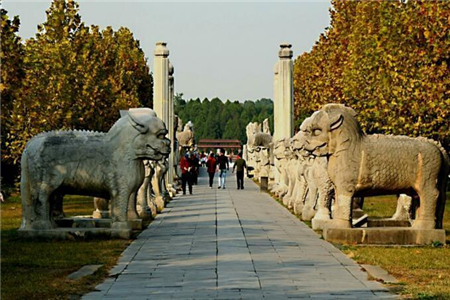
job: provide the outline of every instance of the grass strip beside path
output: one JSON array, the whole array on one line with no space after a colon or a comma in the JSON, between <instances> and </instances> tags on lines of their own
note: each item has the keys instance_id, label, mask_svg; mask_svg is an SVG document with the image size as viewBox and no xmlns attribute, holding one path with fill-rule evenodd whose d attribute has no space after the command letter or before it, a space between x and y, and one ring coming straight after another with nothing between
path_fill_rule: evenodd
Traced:
<instances>
[{"instance_id":1,"label":"grass strip beside path","mask_svg":"<svg viewBox=\"0 0 450 300\"><path fill-rule=\"evenodd\" d=\"M346 246L342 247L343 252L360 264L366 264L377 265L383 268L401 282L397 287L398 292L406 298L421 299L450 299L450 193L447 193L447 198L444 219L444 228L446 231L446 238L447 246L438 245L421 247L402 247ZM395 211L397 203L395 196L381 196L379 197L369 197L365 199L364 210L370 217L377 218L384 218L391 217Z\"/></svg>"},{"instance_id":2,"label":"grass strip beside path","mask_svg":"<svg viewBox=\"0 0 450 300\"><path fill-rule=\"evenodd\" d=\"M367 264L380 266L400 281L398 285L391 285L392 290L407 299L450 299L450 193L447 193L447 198L444 219L444 228L446 231L446 241L447 245L440 245L416 247L388 246L368 246L362 245L358 246L340 245L335 245L343 252L359 264ZM397 204L397 200L395 196L366 197L363 208L370 218L390 218L395 212ZM282 205L282 200L272 194L273 198ZM303 222L310 227L312 222Z\"/></svg>"},{"instance_id":3,"label":"grass strip beside path","mask_svg":"<svg viewBox=\"0 0 450 300\"><path fill-rule=\"evenodd\" d=\"M19 196L9 198L6 202L1 204L1 299L66 299L71 295L80 295L92 289L106 277L110 268L115 265L119 256L131 242L130 240L104 239L81 241L83 240L67 241L44 241L19 239L17 231L20 225L22 209ZM91 197L65 197L64 210L67 216L80 215L91 215L93 210L93 202ZM66 276L76 271L83 266L92 264L102 264L103 266L94 274L75 281L66 279Z\"/></svg>"}]
</instances>

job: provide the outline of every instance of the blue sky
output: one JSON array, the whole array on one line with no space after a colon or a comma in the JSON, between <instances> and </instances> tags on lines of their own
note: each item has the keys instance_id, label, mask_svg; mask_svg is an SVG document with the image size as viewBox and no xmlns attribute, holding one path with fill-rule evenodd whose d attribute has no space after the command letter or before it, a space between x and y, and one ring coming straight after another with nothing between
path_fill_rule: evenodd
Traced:
<instances>
[{"instance_id":1,"label":"blue sky","mask_svg":"<svg viewBox=\"0 0 450 300\"><path fill-rule=\"evenodd\" d=\"M167 41L170 52L170 59L175 68L175 92L184 94L185 98L209 98L218 97L224 100L254 100L265 97L272 98L273 92L273 70L280 43L288 42L293 45L294 57L310 50L319 36L329 24L330 1L260 2L189 2L119 1L100 1L79 1L81 18L87 25L95 24L103 28L109 25L116 29L127 26L139 41L152 69L154 44L158 41ZM11 0L3 2L3 6L11 16L19 14L21 21L20 37L31 38L36 32L37 25L45 21L45 11L50 5L50 1L32 1Z\"/></svg>"}]
</instances>

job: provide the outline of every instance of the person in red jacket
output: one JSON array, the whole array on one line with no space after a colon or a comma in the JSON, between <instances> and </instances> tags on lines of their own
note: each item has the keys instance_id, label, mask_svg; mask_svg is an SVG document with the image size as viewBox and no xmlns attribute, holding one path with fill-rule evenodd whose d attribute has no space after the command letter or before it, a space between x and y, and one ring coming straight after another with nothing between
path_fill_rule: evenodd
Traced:
<instances>
[{"instance_id":1,"label":"person in red jacket","mask_svg":"<svg viewBox=\"0 0 450 300\"><path fill-rule=\"evenodd\" d=\"M214 178L216 170L216 160L213 153L211 153L206 163L207 169L207 171L209 175L209 185L211 189L212 187Z\"/></svg>"},{"instance_id":2,"label":"person in red jacket","mask_svg":"<svg viewBox=\"0 0 450 300\"><path fill-rule=\"evenodd\" d=\"M186 183L188 183L189 189L189 193L192 194L192 187L191 172L192 168L191 161L189 158L189 154L188 153L180 159L180 166L182 174L182 183L183 195L186 195Z\"/></svg>"}]
</instances>

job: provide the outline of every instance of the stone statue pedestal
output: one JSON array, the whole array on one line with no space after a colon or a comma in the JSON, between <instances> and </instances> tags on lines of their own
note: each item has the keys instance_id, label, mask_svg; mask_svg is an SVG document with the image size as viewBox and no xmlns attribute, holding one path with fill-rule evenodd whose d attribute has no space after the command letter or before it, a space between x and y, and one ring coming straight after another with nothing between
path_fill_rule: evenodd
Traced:
<instances>
[{"instance_id":1,"label":"stone statue pedestal","mask_svg":"<svg viewBox=\"0 0 450 300\"><path fill-rule=\"evenodd\" d=\"M389 245L429 245L437 241L445 244L446 239L445 230L443 229L417 229L405 227L374 227L370 228L325 228L323 231L324 240L334 243L346 244Z\"/></svg>"},{"instance_id":2,"label":"stone statue pedestal","mask_svg":"<svg viewBox=\"0 0 450 300\"><path fill-rule=\"evenodd\" d=\"M128 219L129 227L133 230L142 230L143 228L143 219Z\"/></svg>"},{"instance_id":3,"label":"stone statue pedestal","mask_svg":"<svg viewBox=\"0 0 450 300\"><path fill-rule=\"evenodd\" d=\"M98 237L107 238L113 238L130 239L132 236L132 229L120 228L115 229L109 228L55 228L48 230L32 230L20 229L18 232L20 238L35 238L44 239L71 240L75 240L94 239Z\"/></svg>"},{"instance_id":4,"label":"stone statue pedestal","mask_svg":"<svg viewBox=\"0 0 450 300\"><path fill-rule=\"evenodd\" d=\"M147 206L146 208L143 208L139 205L138 204L136 210L137 208L138 215L139 217L145 220L153 218L151 208Z\"/></svg>"},{"instance_id":5,"label":"stone statue pedestal","mask_svg":"<svg viewBox=\"0 0 450 300\"><path fill-rule=\"evenodd\" d=\"M269 178L267 177L260 177L260 192L267 192L268 190L268 184Z\"/></svg>"},{"instance_id":6,"label":"stone statue pedestal","mask_svg":"<svg viewBox=\"0 0 450 300\"><path fill-rule=\"evenodd\" d=\"M317 213L316 215L311 221L312 228L315 230L322 230L327 227L330 223L331 219L328 217L329 218L323 217L317 217L316 219Z\"/></svg>"}]
</instances>

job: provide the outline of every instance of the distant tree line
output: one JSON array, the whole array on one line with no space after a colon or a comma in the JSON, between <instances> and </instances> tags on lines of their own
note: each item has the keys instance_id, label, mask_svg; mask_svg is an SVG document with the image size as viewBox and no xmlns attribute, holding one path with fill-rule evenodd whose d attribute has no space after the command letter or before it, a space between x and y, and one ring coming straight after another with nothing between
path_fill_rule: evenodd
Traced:
<instances>
[{"instance_id":1,"label":"distant tree line","mask_svg":"<svg viewBox=\"0 0 450 300\"><path fill-rule=\"evenodd\" d=\"M201 139L240 139L242 143L246 143L246 127L249 122L257 122L262 123L264 119L269 118L271 130L273 134L273 101L265 98L259 100L240 102L236 101L232 102L228 100L224 102L218 98L214 98L210 100L206 98L201 102L199 98L186 101L180 94L175 97L174 102L175 112L182 120L184 124L191 120L194 124L195 136L196 143Z\"/></svg>"},{"instance_id":2,"label":"distant tree line","mask_svg":"<svg viewBox=\"0 0 450 300\"><path fill-rule=\"evenodd\" d=\"M344 103L355 109L362 127L370 133L400 134L414 136L420 135L441 141L449 151L450 144L450 1L343 1L333 0L331 11L331 25L320 37L311 51L301 55L295 60L294 74L295 111L298 124L306 117L326 103Z\"/></svg>"},{"instance_id":3,"label":"distant tree line","mask_svg":"<svg viewBox=\"0 0 450 300\"><path fill-rule=\"evenodd\" d=\"M109 27L101 31L97 26L86 26L81 20L78 5L75 1L54 0L47 12L47 20L39 26L36 36L23 42L18 33L20 22L19 17L9 18L5 10L1 9L1 61L1 139L2 183L9 183L17 174L20 157L26 143L31 137L41 132L59 129L83 129L107 131L119 117L119 110L142 106L152 107L152 77L143 52L130 30L124 27L116 31Z\"/></svg>"}]
</instances>

